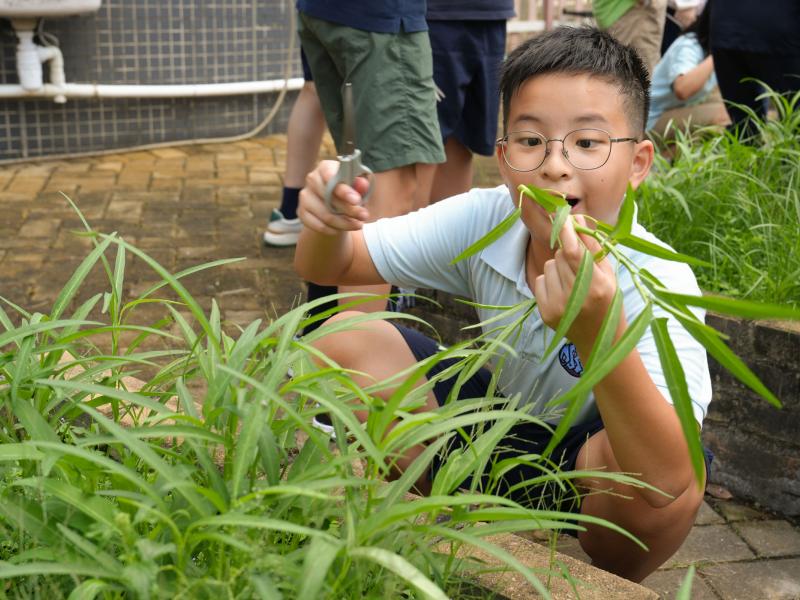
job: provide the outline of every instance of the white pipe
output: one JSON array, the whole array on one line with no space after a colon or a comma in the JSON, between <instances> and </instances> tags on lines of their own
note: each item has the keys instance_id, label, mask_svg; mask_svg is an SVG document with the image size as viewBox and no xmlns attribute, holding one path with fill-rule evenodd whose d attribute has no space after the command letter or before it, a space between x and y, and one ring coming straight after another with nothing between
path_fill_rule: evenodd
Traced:
<instances>
[{"instance_id":1,"label":"white pipe","mask_svg":"<svg viewBox=\"0 0 800 600\"><path fill-rule=\"evenodd\" d=\"M55 88L63 90L65 84L65 78L63 56L60 49L55 46L37 46L36 50L39 58L42 64L49 61L50 65L50 82ZM56 103L62 104L66 102L66 96L62 93L57 93L53 98Z\"/></svg>"},{"instance_id":2,"label":"white pipe","mask_svg":"<svg viewBox=\"0 0 800 600\"><path fill-rule=\"evenodd\" d=\"M162 85L120 85L67 83L63 85L45 84L39 89L28 91L21 85L8 84L0 85L0 98L55 98L61 95L67 98L175 98L224 96L266 93L287 90L299 90L303 84L302 78L210 84Z\"/></svg>"}]
</instances>

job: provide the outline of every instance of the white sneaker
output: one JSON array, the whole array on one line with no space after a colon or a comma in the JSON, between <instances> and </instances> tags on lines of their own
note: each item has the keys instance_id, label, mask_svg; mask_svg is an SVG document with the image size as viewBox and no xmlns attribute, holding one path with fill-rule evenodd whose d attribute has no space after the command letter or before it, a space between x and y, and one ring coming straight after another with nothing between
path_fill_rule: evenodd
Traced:
<instances>
[{"instance_id":1,"label":"white sneaker","mask_svg":"<svg viewBox=\"0 0 800 600\"><path fill-rule=\"evenodd\" d=\"M312 418L312 426L317 429L329 435L332 440L336 440L335 429L328 413L320 413Z\"/></svg>"},{"instance_id":2,"label":"white sneaker","mask_svg":"<svg viewBox=\"0 0 800 600\"><path fill-rule=\"evenodd\" d=\"M265 244L272 246L287 246L296 245L302 228L302 224L298 218L292 219L286 219L279 209L273 209L269 221L267 228L263 235L263 240Z\"/></svg>"}]
</instances>

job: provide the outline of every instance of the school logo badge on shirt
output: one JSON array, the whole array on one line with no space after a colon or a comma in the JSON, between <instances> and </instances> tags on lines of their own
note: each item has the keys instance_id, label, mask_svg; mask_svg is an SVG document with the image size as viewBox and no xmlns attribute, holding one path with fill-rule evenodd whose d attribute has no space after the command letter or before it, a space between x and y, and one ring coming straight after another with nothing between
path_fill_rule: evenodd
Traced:
<instances>
[{"instance_id":1,"label":"school logo badge on shirt","mask_svg":"<svg viewBox=\"0 0 800 600\"><path fill-rule=\"evenodd\" d=\"M571 375L576 378L580 377L583 371L583 367L580 360L576 349L573 343L567 343L562 346L559 352L559 361L562 367Z\"/></svg>"}]
</instances>

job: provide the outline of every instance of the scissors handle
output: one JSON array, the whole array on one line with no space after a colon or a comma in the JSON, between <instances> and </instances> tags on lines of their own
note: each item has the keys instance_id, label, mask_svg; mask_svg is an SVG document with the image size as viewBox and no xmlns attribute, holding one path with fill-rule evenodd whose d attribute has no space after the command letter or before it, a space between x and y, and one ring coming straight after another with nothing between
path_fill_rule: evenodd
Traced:
<instances>
[{"instance_id":1,"label":"scissors handle","mask_svg":"<svg viewBox=\"0 0 800 600\"><path fill-rule=\"evenodd\" d=\"M366 193L362 196L361 205L365 205L371 195L373 187L373 171L361 163L361 153L359 149L355 149L353 154L338 157L340 165L338 171L335 176L328 181L325 191L325 202L328 209L334 213L341 213L332 204L333 193L334 189L340 182L350 186L354 183L356 177L361 176L366 176L369 185Z\"/></svg>"}]
</instances>

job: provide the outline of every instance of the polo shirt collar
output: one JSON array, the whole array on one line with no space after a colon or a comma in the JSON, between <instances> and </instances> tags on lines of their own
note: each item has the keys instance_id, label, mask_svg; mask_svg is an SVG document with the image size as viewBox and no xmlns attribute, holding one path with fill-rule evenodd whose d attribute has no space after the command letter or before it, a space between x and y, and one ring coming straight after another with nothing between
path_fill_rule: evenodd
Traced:
<instances>
[{"instance_id":1,"label":"polo shirt collar","mask_svg":"<svg viewBox=\"0 0 800 600\"><path fill-rule=\"evenodd\" d=\"M525 256L530 233L520 218L504 235L482 251L478 258L503 277L515 283L518 291L527 297L533 297L525 276Z\"/></svg>"}]
</instances>

